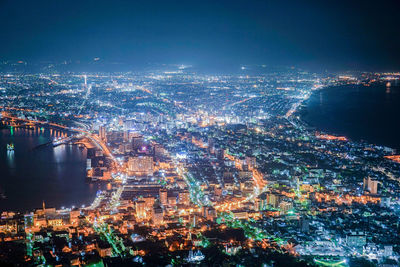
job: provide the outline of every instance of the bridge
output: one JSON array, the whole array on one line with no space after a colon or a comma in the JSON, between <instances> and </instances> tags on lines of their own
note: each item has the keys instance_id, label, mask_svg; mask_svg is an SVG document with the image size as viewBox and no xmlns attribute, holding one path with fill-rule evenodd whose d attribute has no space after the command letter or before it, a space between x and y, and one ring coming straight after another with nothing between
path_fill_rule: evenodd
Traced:
<instances>
[{"instance_id":1,"label":"bridge","mask_svg":"<svg viewBox=\"0 0 400 267\"><path fill-rule=\"evenodd\" d=\"M54 147L56 147L65 144L71 143L78 144L78 143L83 144L87 147L88 147L86 142L80 142L81 139L85 138L85 135L77 134L79 135L73 135L58 139L42 144L38 145L32 149L37 149L43 147L51 145Z\"/></svg>"},{"instance_id":2,"label":"bridge","mask_svg":"<svg viewBox=\"0 0 400 267\"><path fill-rule=\"evenodd\" d=\"M12 122L21 121L26 122L24 123L29 123L32 125L47 125L53 127L55 127L73 132L79 133L85 135L85 137L89 138L93 144L101 150L103 151L104 155L105 155L111 158L117 165L118 166L120 165L107 146L100 138L99 136L88 131L84 129L78 128L74 128L59 124L46 121L34 120L25 119L12 116L5 112L2 112L2 118L6 118L11 120Z\"/></svg>"}]
</instances>

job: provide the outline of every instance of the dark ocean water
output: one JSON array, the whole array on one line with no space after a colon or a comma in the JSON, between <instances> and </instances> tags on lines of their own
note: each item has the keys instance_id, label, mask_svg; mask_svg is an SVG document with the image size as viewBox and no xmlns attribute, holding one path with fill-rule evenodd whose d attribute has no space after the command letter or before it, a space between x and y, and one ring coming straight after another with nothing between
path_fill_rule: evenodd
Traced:
<instances>
[{"instance_id":1,"label":"dark ocean water","mask_svg":"<svg viewBox=\"0 0 400 267\"><path fill-rule=\"evenodd\" d=\"M319 130L334 134L343 135L355 141L363 140L371 143L386 146L400 150L400 83L392 83L392 87L388 87L384 84L375 84L370 86L358 85L351 85L332 87L326 88L315 92L306 103L306 107L301 111L302 119L310 125Z\"/></svg>"},{"instance_id":2,"label":"dark ocean water","mask_svg":"<svg viewBox=\"0 0 400 267\"><path fill-rule=\"evenodd\" d=\"M47 146L34 149L37 145L49 142L55 136L59 136L61 133L48 129L39 130L41 129L29 130L15 127L12 133L9 128L0 130L0 192L7 197L4 199L0 199L0 212L5 210L22 211L28 211L42 206L42 201L45 201L47 207L54 207L59 208L63 206L68 207L82 205L86 205L92 202L98 189L98 185L86 183L86 149L81 150L77 146L67 145L58 146L58 147ZM12 142L15 147L14 153L7 151L6 145Z\"/></svg>"}]
</instances>

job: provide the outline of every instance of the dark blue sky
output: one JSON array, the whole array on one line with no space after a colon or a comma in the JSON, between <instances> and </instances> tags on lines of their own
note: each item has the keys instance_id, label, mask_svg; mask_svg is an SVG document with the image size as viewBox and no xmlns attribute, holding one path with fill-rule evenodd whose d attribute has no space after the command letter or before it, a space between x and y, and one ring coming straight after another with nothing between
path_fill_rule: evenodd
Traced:
<instances>
[{"instance_id":1,"label":"dark blue sky","mask_svg":"<svg viewBox=\"0 0 400 267\"><path fill-rule=\"evenodd\" d=\"M0 44L0 59L43 60L87 60L98 57L108 61L122 61L138 65L151 62L168 63L184 63L198 65L261 64L282 64L308 66L327 68L332 67L347 68L364 67L382 69L400 69L400 21L398 17L400 4L395 1L333 1L327 0L311 1L249 1L223 1L189 0L183 1L153 0L139 1L96 1L50 0L8 1L0 0L0 25L2 38Z\"/></svg>"}]
</instances>

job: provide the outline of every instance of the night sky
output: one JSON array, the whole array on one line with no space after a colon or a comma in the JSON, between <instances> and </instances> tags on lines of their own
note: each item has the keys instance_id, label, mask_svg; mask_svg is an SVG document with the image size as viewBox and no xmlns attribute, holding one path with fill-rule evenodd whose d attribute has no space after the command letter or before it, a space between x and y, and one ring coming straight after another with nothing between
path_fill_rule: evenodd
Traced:
<instances>
[{"instance_id":1,"label":"night sky","mask_svg":"<svg viewBox=\"0 0 400 267\"><path fill-rule=\"evenodd\" d=\"M18 60L89 60L99 56L102 60L127 62L132 64L159 63L180 63L198 65L272 64L293 65L326 68L364 68L380 70L400 70L400 1L332 1L328 0L310 1L233 1L199 1L170 1L166 0L126 1L74 1L50 0L8 1L0 0L0 25L1 29L0 58Z\"/></svg>"}]
</instances>

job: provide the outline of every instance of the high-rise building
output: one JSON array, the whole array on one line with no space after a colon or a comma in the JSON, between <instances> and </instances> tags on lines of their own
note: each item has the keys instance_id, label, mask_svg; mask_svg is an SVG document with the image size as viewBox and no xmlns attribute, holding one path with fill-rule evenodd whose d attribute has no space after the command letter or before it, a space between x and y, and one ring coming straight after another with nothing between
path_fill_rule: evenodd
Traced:
<instances>
[{"instance_id":1,"label":"high-rise building","mask_svg":"<svg viewBox=\"0 0 400 267\"><path fill-rule=\"evenodd\" d=\"M278 207L280 202L281 202L282 196L278 194L271 193L267 195L267 201L268 205L272 206L272 207L276 208Z\"/></svg>"},{"instance_id":2,"label":"high-rise building","mask_svg":"<svg viewBox=\"0 0 400 267\"><path fill-rule=\"evenodd\" d=\"M147 216L146 211L146 202L143 200L139 200L135 202L136 215L137 219L141 220L142 219L146 219Z\"/></svg>"},{"instance_id":3,"label":"high-rise building","mask_svg":"<svg viewBox=\"0 0 400 267\"><path fill-rule=\"evenodd\" d=\"M167 197L168 205L174 207L177 203L177 195L171 195Z\"/></svg>"},{"instance_id":4,"label":"high-rise building","mask_svg":"<svg viewBox=\"0 0 400 267\"><path fill-rule=\"evenodd\" d=\"M163 223L163 211L161 207L157 205L154 205L153 208L152 212L152 216L153 224L155 225L159 225Z\"/></svg>"},{"instance_id":5,"label":"high-rise building","mask_svg":"<svg viewBox=\"0 0 400 267\"><path fill-rule=\"evenodd\" d=\"M203 217L204 217L209 220L214 220L212 219L216 218L216 211L213 207L209 206L203 206L202 209L202 213Z\"/></svg>"},{"instance_id":6,"label":"high-rise building","mask_svg":"<svg viewBox=\"0 0 400 267\"><path fill-rule=\"evenodd\" d=\"M92 169L91 160L90 158L87 158L86 170L88 170Z\"/></svg>"},{"instance_id":7,"label":"high-rise building","mask_svg":"<svg viewBox=\"0 0 400 267\"><path fill-rule=\"evenodd\" d=\"M104 126L100 126L99 129L99 136L102 141L105 141L106 139L106 128Z\"/></svg>"},{"instance_id":8,"label":"high-rise building","mask_svg":"<svg viewBox=\"0 0 400 267\"><path fill-rule=\"evenodd\" d=\"M211 154L215 153L214 152L214 146L215 142L214 138L208 137L208 152Z\"/></svg>"},{"instance_id":9,"label":"high-rise building","mask_svg":"<svg viewBox=\"0 0 400 267\"><path fill-rule=\"evenodd\" d=\"M125 130L123 133L123 137L124 141L125 142L129 141L129 131Z\"/></svg>"},{"instance_id":10,"label":"high-rise building","mask_svg":"<svg viewBox=\"0 0 400 267\"><path fill-rule=\"evenodd\" d=\"M160 201L163 206L166 206L168 203L168 192L167 190L162 188L161 190L160 188L159 195Z\"/></svg>"},{"instance_id":11,"label":"high-rise building","mask_svg":"<svg viewBox=\"0 0 400 267\"><path fill-rule=\"evenodd\" d=\"M217 218L217 214L216 210L212 207L211 206L208 210L207 219L210 220L215 220L213 219Z\"/></svg>"},{"instance_id":12,"label":"high-rise building","mask_svg":"<svg viewBox=\"0 0 400 267\"><path fill-rule=\"evenodd\" d=\"M128 175L131 176L149 176L153 175L153 169L154 167L153 158L148 156L138 156L136 157L130 157L128 163Z\"/></svg>"},{"instance_id":13,"label":"high-rise building","mask_svg":"<svg viewBox=\"0 0 400 267\"><path fill-rule=\"evenodd\" d=\"M378 192L378 185L379 181L373 180L369 177L368 178L364 178L363 183L363 188L365 191L369 191L372 194L377 194Z\"/></svg>"},{"instance_id":14,"label":"high-rise building","mask_svg":"<svg viewBox=\"0 0 400 267\"><path fill-rule=\"evenodd\" d=\"M256 158L254 157L246 157L245 161L247 166L248 166L248 169L251 170L255 168L256 168L257 164L256 166Z\"/></svg>"},{"instance_id":15,"label":"high-rise building","mask_svg":"<svg viewBox=\"0 0 400 267\"><path fill-rule=\"evenodd\" d=\"M287 212L293 208L293 204L290 202L286 201L282 201L279 205L280 213L282 215L287 213L289 213Z\"/></svg>"},{"instance_id":16,"label":"high-rise building","mask_svg":"<svg viewBox=\"0 0 400 267\"><path fill-rule=\"evenodd\" d=\"M155 202L155 198L152 196L146 196L141 199L144 201L145 201L146 210L151 210L153 207Z\"/></svg>"},{"instance_id":17,"label":"high-rise building","mask_svg":"<svg viewBox=\"0 0 400 267\"><path fill-rule=\"evenodd\" d=\"M190 204L190 195L188 191L187 190L183 190L178 193L178 200L179 204L188 205Z\"/></svg>"},{"instance_id":18,"label":"high-rise building","mask_svg":"<svg viewBox=\"0 0 400 267\"><path fill-rule=\"evenodd\" d=\"M346 236L346 240L347 246L352 247L360 247L362 248L366 243L366 236L364 232L352 232L352 233Z\"/></svg>"},{"instance_id":19,"label":"high-rise building","mask_svg":"<svg viewBox=\"0 0 400 267\"><path fill-rule=\"evenodd\" d=\"M254 207L255 211L260 211L261 209L261 203L262 203L261 199L257 198L254 200Z\"/></svg>"},{"instance_id":20,"label":"high-rise building","mask_svg":"<svg viewBox=\"0 0 400 267\"><path fill-rule=\"evenodd\" d=\"M143 137L141 136L134 136L132 139L132 147L133 151L136 151L140 149L145 145L145 141Z\"/></svg>"}]
</instances>

